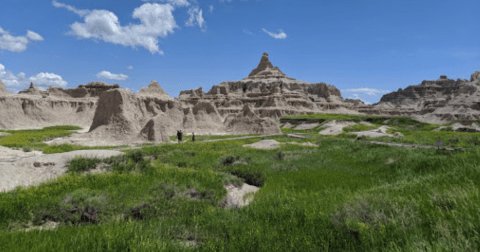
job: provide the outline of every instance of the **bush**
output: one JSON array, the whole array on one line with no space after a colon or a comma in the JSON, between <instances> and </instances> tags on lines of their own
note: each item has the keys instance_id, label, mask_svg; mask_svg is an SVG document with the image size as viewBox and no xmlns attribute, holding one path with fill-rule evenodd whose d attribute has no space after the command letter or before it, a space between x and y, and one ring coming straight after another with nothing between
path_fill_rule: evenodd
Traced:
<instances>
[{"instance_id":1,"label":"bush","mask_svg":"<svg viewBox=\"0 0 480 252\"><path fill-rule=\"evenodd\" d=\"M80 156L76 156L76 157L70 160L67 164L68 173L69 172L82 172L90 170L95 168L97 164L101 162L101 160L97 158L88 158Z\"/></svg>"},{"instance_id":2,"label":"bush","mask_svg":"<svg viewBox=\"0 0 480 252\"><path fill-rule=\"evenodd\" d=\"M31 152L32 151L30 147L23 147L23 151L26 152Z\"/></svg>"},{"instance_id":3,"label":"bush","mask_svg":"<svg viewBox=\"0 0 480 252\"><path fill-rule=\"evenodd\" d=\"M221 158L220 164L224 166L231 165L235 163L235 161L239 160L239 156L236 156L229 154L225 155Z\"/></svg>"},{"instance_id":4,"label":"bush","mask_svg":"<svg viewBox=\"0 0 480 252\"><path fill-rule=\"evenodd\" d=\"M134 151L127 153L127 157L130 159L131 159L136 163L140 163L138 162L143 161L143 152L139 150L134 150Z\"/></svg>"},{"instance_id":5,"label":"bush","mask_svg":"<svg viewBox=\"0 0 480 252\"><path fill-rule=\"evenodd\" d=\"M241 178L244 179L245 183L259 187L263 186L265 182L265 178L262 172L261 172L257 170L253 171L249 170L244 170L239 169L232 171L231 174Z\"/></svg>"}]
</instances>

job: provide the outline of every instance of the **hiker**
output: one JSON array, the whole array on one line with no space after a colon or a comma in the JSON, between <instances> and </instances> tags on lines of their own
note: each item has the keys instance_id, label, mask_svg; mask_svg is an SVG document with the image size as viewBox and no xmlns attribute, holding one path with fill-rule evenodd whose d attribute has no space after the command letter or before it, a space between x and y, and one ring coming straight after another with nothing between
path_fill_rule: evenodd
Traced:
<instances>
[{"instance_id":1,"label":"hiker","mask_svg":"<svg viewBox=\"0 0 480 252\"><path fill-rule=\"evenodd\" d=\"M192 142L195 142L195 135L193 131L192 134Z\"/></svg>"},{"instance_id":2,"label":"hiker","mask_svg":"<svg viewBox=\"0 0 480 252\"><path fill-rule=\"evenodd\" d=\"M181 130L177 130L177 138L179 143L182 142L182 131Z\"/></svg>"}]
</instances>

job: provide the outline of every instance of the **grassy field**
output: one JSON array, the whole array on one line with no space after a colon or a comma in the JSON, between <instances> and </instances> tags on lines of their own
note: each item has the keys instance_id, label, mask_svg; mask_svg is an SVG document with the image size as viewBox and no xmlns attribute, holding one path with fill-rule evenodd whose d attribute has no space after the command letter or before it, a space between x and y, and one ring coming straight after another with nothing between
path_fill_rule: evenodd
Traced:
<instances>
[{"instance_id":1,"label":"grassy field","mask_svg":"<svg viewBox=\"0 0 480 252\"><path fill-rule=\"evenodd\" d=\"M68 136L83 128L76 126L54 126L52 127L48 127L38 130L0 130L2 132L6 132L12 134L9 136L0 136L0 146L10 147L16 149L22 149L27 152L35 150L42 151L46 154L66 152L77 150L94 149L114 149L122 146L107 146L89 147L77 145L65 144L48 145L42 142L56 138Z\"/></svg>"},{"instance_id":2,"label":"grassy field","mask_svg":"<svg viewBox=\"0 0 480 252\"><path fill-rule=\"evenodd\" d=\"M292 139L286 135L214 142L154 145L137 150L126 151L126 155L103 160L76 158L69 163L69 172L63 177L36 187L18 188L10 192L0 194L0 241L3 251L345 251L478 251L480 247L480 197L480 149L474 148L464 151L451 151L432 149L415 149L371 144L367 141L357 141L346 136L328 137L309 132L306 139ZM260 187L252 203L244 208L225 208L226 184L241 185L243 182ZM262 139L274 139L283 143L279 149L261 150L242 147ZM402 119L388 123L400 129L426 130L434 126ZM99 175L85 172L102 162L108 171ZM287 143L294 141L317 143L313 147ZM52 223L61 223L58 227L48 230ZM445 132L457 135L465 133Z\"/></svg>"},{"instance_id":3,"label":"grassy field","mask_svg":"<svg viewBox=\"0 0 480 252\"><path fill-rule=\"evenodd\" d=\"M357 136L348 133L352 132L369 130L377 128L380 126L385 125L393 128L386 132L392 134L396 132L400 132L405 136L400 138L392 137L373 138L365 137L366 140L371 140L387 142L427 145L435 145L437 139L442 140L442 146L449 147L459 147L474 148L480 146L480 133L455 132L451 130L451 125L460 121L456 121L445 124L431 124L425 123L406 117L377 116L365 115L348 115L326 114L315 114L311 115L287 116L283 118L295 119L293 118L305 119L325 119L326 121L313 129L311 135L316 136L316 133L322 129L323 125L332 120L346 120L356 122L367 121L375 126L355 125L343 128L343 133L334 138L355 139ZM286 133L306 133L306 130L282 129ZM448 128L438 131L432 130L444 126ZM471 123L479 123L476 121L469 121Z\"/></svg>"}]
</instances>

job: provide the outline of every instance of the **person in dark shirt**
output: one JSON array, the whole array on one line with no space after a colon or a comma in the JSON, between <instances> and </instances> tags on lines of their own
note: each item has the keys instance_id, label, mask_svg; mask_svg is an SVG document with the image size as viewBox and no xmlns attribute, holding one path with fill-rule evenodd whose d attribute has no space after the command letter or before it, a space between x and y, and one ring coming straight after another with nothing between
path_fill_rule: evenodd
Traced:
<instances>
[{"instance_id":1,"label":"person in dark shirt","mask_svg":"<svg viewBox=\"0 0 480 252\"><path fill-rule=\"evenodd\" d=\"M193 131L192 134L192 142L195 142L195 135Z\"/></svg>"},{"instance_id":2,"label":"person in dark shirt","mask_svg":"<svg viewBox=\"0 0 480 252\"><path fill-rule=\"evenodd\" d=\"M182 142L182 135L183 135L181 130L177 130L177 138L179 143Z\"/></svg>"}]
</instances>

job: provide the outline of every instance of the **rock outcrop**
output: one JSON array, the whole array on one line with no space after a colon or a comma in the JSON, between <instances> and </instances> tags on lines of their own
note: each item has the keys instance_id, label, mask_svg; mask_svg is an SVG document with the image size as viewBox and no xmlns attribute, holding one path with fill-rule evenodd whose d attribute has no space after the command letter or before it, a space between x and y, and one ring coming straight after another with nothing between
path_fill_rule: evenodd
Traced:
<instances>
[{"instance_id":1,"label":"rock outcrop","mask_svg":"<svg viewBox=\"0 0 480 252\"><path fill-rule=\"evenodd\" d=\"M64 89L57 87L50 87L47 91L38 90L33 82L28 89L21 91L17 94L10 94L2 99L0 99L0 129L15 129L38 128L59 125L75 125L83 127L90 127L92 123L97 105L98 96L107 90L118 88L119 84L109 85L103 82L93 82L86 85L81 85L77 88L69 89Z\"/></svg>"},{"instance_id":2,"label":"rock outcrop","mask_svg":"<svg viewBox=\"0 0 480 252\"><path fill-rule=\"evenodd\" d=\"M157 96L167 98L171 98L160 86L158 82L154 81L150 81L152 82L145 88L146 87L141 88L139 92L136 94L140 95Z\"/></svg>"},{"instance_id":3,"label":"rock outcrop","mask_svg":"<svg viewBox=\"0 0 480 252\"><path fill-rule=\"evenodd\" d=\"M64 99L50 98L46 99L39 96L34 96L16 95L12 94L0 99L0 129L25 129L40 128L49 126L64 125L75 125L83 127L89 127L92 122L97 102L95 99Z\"/></svg>"},{"instance_id":4,"label":"rock outcrop","mask_svg":"<svg viewBox=\"0 0 480 252\"><path fill-rule=\"evenodd\" d=\"M7 94L9 93L5 87L3 82L0 80L0 94Z\"/></svg>"},{"instance_id":5,"label":"rock outcrop","mask_svg":"<svg viewBox=\"0 0 480 252\"><path fill-rule=\"evenodd\" d=\"M149 141L169 141L165 136L174 135L178 129L185 132L208 133L225 133L223 121L215 107L210 102L200 102L192 107L183 107L179 101L170 98L154 96L135 95L131 91L124 89L114 89L104 93L100 96L98 104L92 124L88 132L94 136L106 139L115 139L122 138L139 139Z\"/></svg>"},{"instance_id":6,"label":"rock outcrop","mask_svg":"<svg viewBox=\"0 0 480 252\"><path fill-rule=\"evenodd\" d=\"M379 102L372 107L361 112L381 114L400 115L408 115L416 118L416 119L433 123L443 123L458 119L480 119L480 104L479 100L480 94L480 71L472 73L470 81L463 79L452 80L443 75L438 80L432 81L428 81L424 80L421 84L412 86L384 95Z\"/></svg>"},{"instance_id":7,"label":"rock outcrop","mask_svg":"<svg viewBox=\"0 0 480 252\"><path fill-rule=\"evenodd\" d=\"M244 105L243 109L239 113L234 115L230 115L225 119L225 123L226 131L231 134L266 134L270 135L275 134L280 134L282 133L277 123L273 119L269 118L260 118L253 110L250 105Z\"/></svg>"},{"instance_id":8,"label":"rock outcrop","mask_svg":"<svg viewBox=\"0 0 480 252\"><path fill-rule=\"evenodd\" d=\"M221 116L225 117L231 114L237 114L243 109L244 105L249 105L261 118L266 117L277 119L284 115L307 114L327 112L334 113L357 113L357 109L355 104L344 102L339 90L333 86L325 83L311 83L296 80L285 75L278 67L274 67L270 61L267 53L264 53L258 65L247 77L240 81L223 82L213 86L208 93L204 93L202 89L181 91L180 95L178 99L189 106L195 105L199 101L204 100L212 102L218 110Z\"/></svg>"},{"instance_id":9,"label":"rock outcrop","mask_svg":"<svg viewBox=\"0 0 480 252\"><path fill-rule=\"evenodd\" d=\"M41 95L46 95L46 92L44 91L42 91L36 88L35 84L32 81L28 89L21 91L19 91L19 94L34 95L38 95L43 96Z\"/></svg>"}]
</instances>

